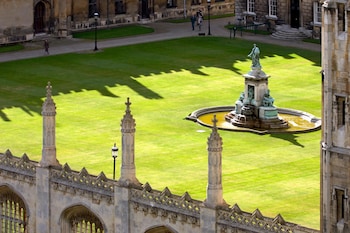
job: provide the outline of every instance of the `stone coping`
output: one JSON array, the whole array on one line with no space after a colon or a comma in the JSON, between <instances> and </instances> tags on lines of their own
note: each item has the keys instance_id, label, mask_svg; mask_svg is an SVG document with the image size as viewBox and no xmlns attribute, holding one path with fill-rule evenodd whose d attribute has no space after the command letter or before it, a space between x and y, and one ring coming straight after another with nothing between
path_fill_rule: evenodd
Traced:
<instances>
[{"instance_id":1,"label":"stone coping","mask_svg":"<svg viewBox=\"0 0 350 233\"><path fill-rule=\"evenodd\" d=\"M233 131L250 132L259 134L280 133L304 133L309 132L316 131L321 129L321 119L320 119L309 113L303 111L285 108L277 108L278 114L283 114L300 117L304 120L309 121L307 122L312 123L312 127L309 127L305 129L293 129L293 125L287 129L254 129L242 127L233 126L229 127L218 126L218 129ZM226 112L228 113L235 110L235 106L214 106L212 107L208 107L199 109L194 111L188 115L185 119L193 121L207 127L212 127L212 125L207 123L200 120L199 117L206 114L221 113Z\"/></svg>"}]
</instances>

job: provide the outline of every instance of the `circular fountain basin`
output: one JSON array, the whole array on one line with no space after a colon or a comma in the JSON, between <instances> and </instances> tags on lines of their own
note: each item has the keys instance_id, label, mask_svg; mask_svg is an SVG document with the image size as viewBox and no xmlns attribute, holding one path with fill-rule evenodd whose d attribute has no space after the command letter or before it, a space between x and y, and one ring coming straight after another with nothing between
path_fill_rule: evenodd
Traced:
<instances>
[{"instance_id":1,"label":"circular fountain basin","mask_svg":"<svg viewBox=\"0 0 350 233\"><path fill-rule=\"evenodd\" d=\"M278 116L282 118L287 121L289 126L288 128L272 129L268 129L250 128L234 126L231 122L226 121L225 115L235 110L235 106L217 106L215 107L209 107L200 109L193 112L185 118L187 119L196 122L204 126L209 127L213 127L213 123L212 120L215 114L218 121L216 124L218 129L234 131L240 131L251 132L260 134L277 133L301 133L315 131L321 129L321 119L317 118L309 113L297 110L281 108L277 108L278 112Z\"/></svg>"}]
</instances>

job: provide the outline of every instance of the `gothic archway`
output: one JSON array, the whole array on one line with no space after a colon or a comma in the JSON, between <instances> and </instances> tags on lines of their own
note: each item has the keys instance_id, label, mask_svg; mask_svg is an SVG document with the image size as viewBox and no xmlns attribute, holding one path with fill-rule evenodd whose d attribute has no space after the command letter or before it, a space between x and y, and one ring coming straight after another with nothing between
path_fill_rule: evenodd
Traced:
<instances>
[{"instance_id":1,"label":"gothic archway","mask_svg":"<svg viewBox=\"0 0 350 233\"><path fill-rule=\"evenodd\" d=\"M45 32L47 18L46 20L46 13L47 15L45 3L42 1L41 1L35 5L34 12L34 23L33 28L35 33L40 33Z\"/></svg>"},{"instance_id":2,"label":"gothic archway","mask_svg":"<svg viewBox=\"0 0 350 233\"><path fill-rule=\"evenodd\" d=\"M0 232L18 232L22 233L26 232L27 222L26 208L24 203L22 199L15 193L11 189L6 186L1 186L0 189Z\"/></svg>"},{"instance_id":3,"label":"gothic archway","mask_svg":"<svg viewBox=\"0 0 350 233\"><path fill-rule=\"evenodd\" d=\"M164 226L158 226L160 227L156 227L148 230L144 233L176 233L172 231L171 230Z\"/></svg>"},{"instance_id":4,"label":"gothic archway","mask_svg":"<svg viewBox=\"0 0 350 233\"><path fill-rule=\"evenodd\" d=\"M104 228L102 223L99 219L95 214L85 207L81 205L77 205L69 208L64 211L61 218L61 232L73 233L77 232L88 233L105 233Z\"/></svg>"}]
</instances>

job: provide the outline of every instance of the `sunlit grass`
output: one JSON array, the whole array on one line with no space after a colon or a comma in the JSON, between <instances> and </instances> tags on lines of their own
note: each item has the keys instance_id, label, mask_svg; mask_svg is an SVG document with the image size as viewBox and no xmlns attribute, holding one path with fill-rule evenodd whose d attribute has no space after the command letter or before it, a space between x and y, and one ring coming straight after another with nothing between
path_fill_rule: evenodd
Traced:
<instances>
[{"instance_id":1,"label":"sunlit grass","mask_svg":"<svg viewBox=\"0 0 350 233\"><path fill-rule=\"evenodd\" d=\"M188 114L197 109L210 106L233 105L245 87L243 75L249 71L251 61L246 57L252 47L253 42L212 37L192 37L182 39L105 49L98 53L61 55L4 63L0 63L0 128L1 132L0 151L4 152L8 147L17 157L26 152L31 159L40 160L42 141L42 129L41 106L46 93L45 86L49 80L53 87L53 97L57 107L56 128L57 157L61 164L68 163L72 169L79 170L86 167L89 172L97 175L102 171L111 179L113 166L110 149L115 141L120 148L121 137L120 123L125 111L125 102L128 96L132 102L131 110L136 122L135 154L136 158L136 175L142 183L149 182L153 188L161 190L167 187L175 194L182 195L187 190L194 199L204 200L206 196L207 174L207 140L212 130L184 119ZM261 135L246 133L219 131L223 141L223 178L224 198L229 205L238 204L242 210L251 212L258 208L265 216L274 217L279 213L288 221L319 229L319 151L320 131L304 134L283 134ZM269 86L276 106L301 110L321 117L320 53L258 43L262 54L261 63L265 72L270 75ZM119 174L120 155L116 162Z\"/></svg>"}]
</instances>

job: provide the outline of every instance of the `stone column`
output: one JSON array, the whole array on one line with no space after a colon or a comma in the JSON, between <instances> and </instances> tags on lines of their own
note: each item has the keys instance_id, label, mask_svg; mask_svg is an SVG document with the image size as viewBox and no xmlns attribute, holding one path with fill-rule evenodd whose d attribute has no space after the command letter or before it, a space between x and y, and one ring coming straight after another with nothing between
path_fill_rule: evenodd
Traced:
<instances>
[{"instance_id":1,"label":"stone column","mask_svg":"<svg viewBox=\"0 0 350 233\"><path fill-rule=\"evenodd\" d=\"M335 28L334 29L336 14L335 3L332 1L325 1L322 8L322 39L321 48L322 54L323 84L323 97L322 130L323 132L321 146L322 147L321 154L321 188L320 221L320 231L326 233L332 232L332 214L331 207L332 199L331 195L332 191L331 182L331 153L329 149L332 145L332 134L333 108L332 110L333 98L332 83L333 69L332 64L334 40Z\"/></svg>"},{"instance_id":2,"label":"stone column","mask_svg":"<svg viewBox=\"0 0 350 233\"><path fill-rule=\"evenodd\" d=\"M32 232L41 233L50 233L51 231L50 220L50 191L49 176L50 172L48 168L41 167L37 167L36 170L36 212L35 221L36 229Z\"/></svg>"},{"instance_id":3,"label":"stone column","mask_svg":"<svg viewBox=\"0 0 350 233\"><path fill-rule=\"evenodd\" d=\"M217 209L227 206L223 198L222 177L222 139L217 131L217 122L216 115L214 115L212 132L208 140L208 175L207 196L203 207L201 207L200 220L201 233L216 233L216 219Z\"/></svg>"},{"instance_id":4,"label":"stone column","mask_svg":"<svg viewBox=\"0 0 350 233\"><path fill-rule=\"evenodd\" d=\"M217 206L221 206L226 203L223 199L222 176L222 139L218 133L216 124L217 122L216 115L214 115L212 132L208 140L208 178L207 193L207 197L204 203L207 207L216 208Z\"/></svg>"},{"instance_id":5,"label":"stone column","mask_svg":"<svg viewBox=\"0 0 350 233\"><path fill-rule=\"evenodd\" d=\"M216 228L217 228L216 223L216 213L217 213L216 209L209 208L205 206L202 206L200 210L200 233L217 233Z\"/></svg>"},{"instance_id":6,"label":"stone column","mask_svg":"<svg viewBox=\"0 0 350 233\"><path fill-rule=\"evenodd\" d=\"M49 82L46 88L47 90L46 99L44 103L43 104L42 110L43 122L43 140L42 157L40 162L40 166L44 167L55 166L60 166L60 165L56 157L55 133L55 125L56 107L51 95L52 89L50 82Z\"/></svg>"},{"instance_id":7,"label":"stone column","mask_svg":"<svg viewBox=\"0 0 350 233\"><path fill-rule=\"evenodd\" d=\"M71 22L67 22L67 8L68 10L67 0L61 0L59 1L58 2L58 36L61 37L66 37L68 34L68 29L67 25Z\"/></svg>"},{"instance_id":8,"label":"stone column","mask_svg":"<svg viewBox=\"0 0 350 233\"><path fill-rule=\"evenodd\" d=\"M139 186L140 184L136 177L135 160L134 150L135 142L134 144L135 135L134 137L135 131L135 127L136 125L132 115L131 115L129 98L127 98L126 107L126 111L124 116L121 122L122 142L122 155L121 176L118 182L120 185L128 187L129 186Z\"/></svg>"},{"instance_id":9,"label":"stone column","mask_svg":"<svg viewBox=\"0 0 350 233\"><path fill-rule=\"evenodd\" d=\"M121 187L116 185L115 187L114 185L114 201L115 199L114 205L115 209L114 228L114 233L129 233L131 232L130 225L130 212L129 203L131 196L130 189L125 187Z\"/></svg>"}]
</instances>

